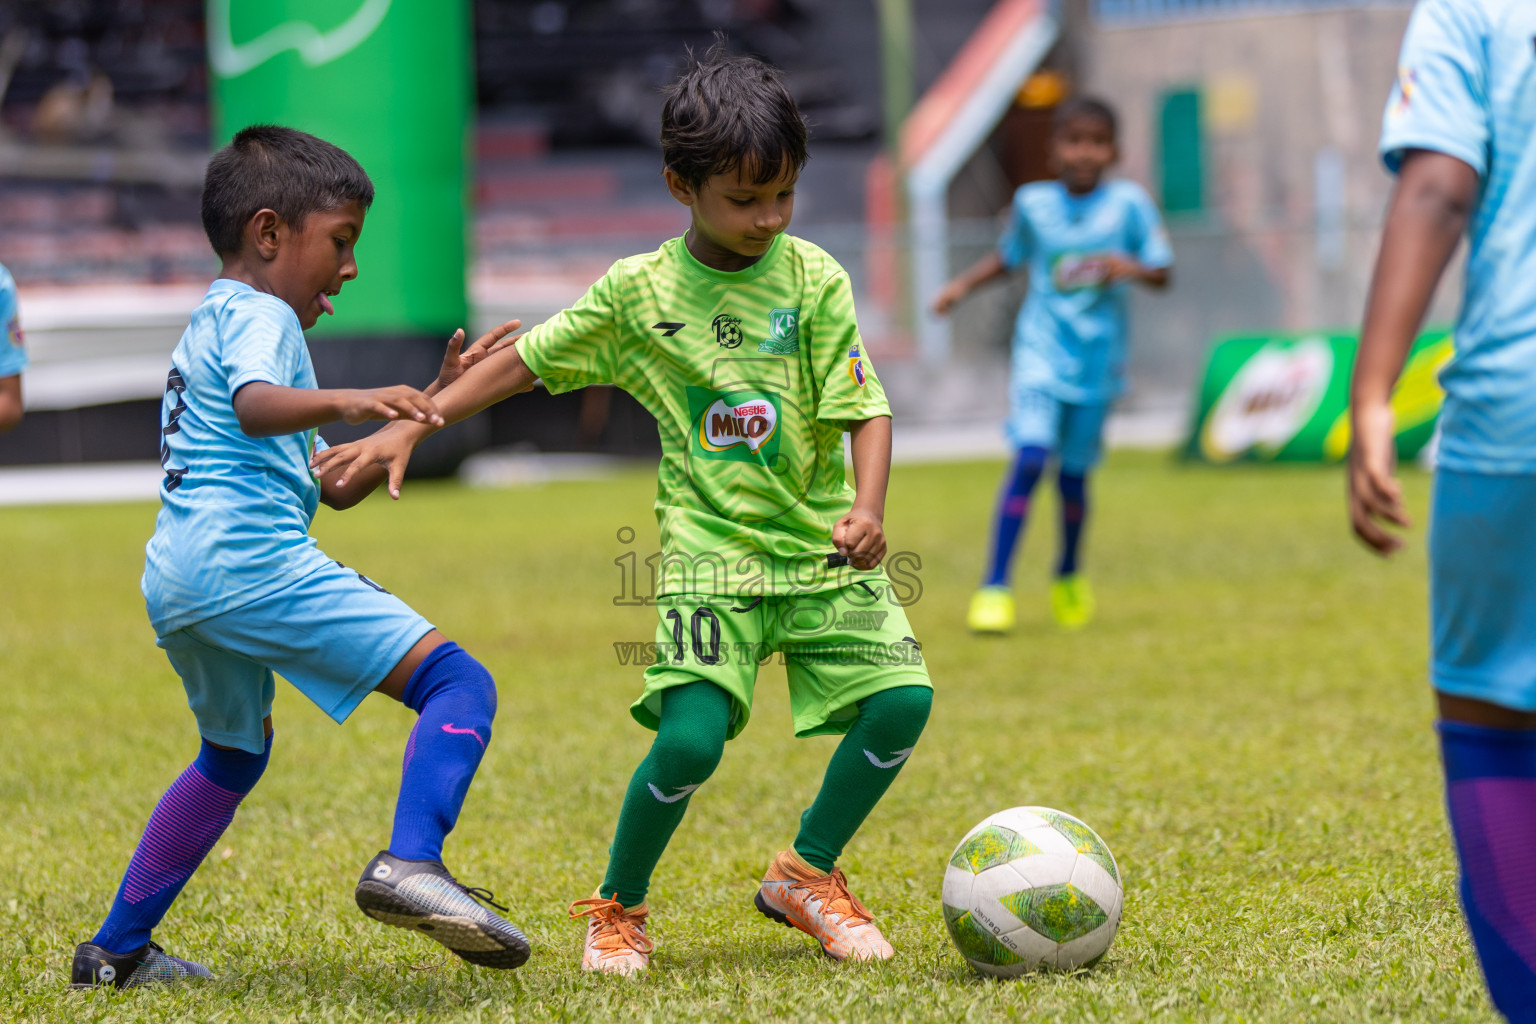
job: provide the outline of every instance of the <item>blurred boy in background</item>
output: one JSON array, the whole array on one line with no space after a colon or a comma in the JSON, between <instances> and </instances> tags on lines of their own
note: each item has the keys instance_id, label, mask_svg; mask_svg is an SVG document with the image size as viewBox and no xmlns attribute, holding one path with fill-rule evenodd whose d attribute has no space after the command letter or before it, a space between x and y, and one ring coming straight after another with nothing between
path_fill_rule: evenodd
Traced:
<instances>
[{"instance_id":1,"label":"blurred boy in background","mask_svg":"<svg viewBox=\"0 0 1536 1024\"><path fill-rule=\"evenodd\" d=\"M10 430L21 421L23 414L21 375L28 363L19 316L16 287L13 277L4 266L0 264L0 434Z\"/></svg>"},{"instance_id":2,"label":"blurred boy in background","mask_svg":"<svg viewBox=\"0 0 1536 1024\"><path fill-rule=\"evenodd\" d=\"M1118 159L1115 112L1099 100L1073 97L1056 109L1051 157L1058 179L1025 184L1015 192L1007 226L996 249L947 285L934 300L934 311L942 316L977 287L1027 265L1030 291L1019 312L1013 340L1008 437L1017 454L1002 494L986 573L970 604L968 623L973 632L1008 632L1015 623L1015 604L1009 584L1011 558L1028 514L1032 492L1051 458L1057 461L1062 520L1061 546L1051 604L1057 622L1068 629L1086 625L1095 610L1091 590L1081 570L1080 547L1088 509L1087 476L1100 459L1104 424L1113 401L1123 391L1126 342L1126 285L1132 281L1161 289L1169 283L1172 254L1159 213L1146 192L1132 181L1103 179L1106 171Z\"/></svg>"}]
</instances>

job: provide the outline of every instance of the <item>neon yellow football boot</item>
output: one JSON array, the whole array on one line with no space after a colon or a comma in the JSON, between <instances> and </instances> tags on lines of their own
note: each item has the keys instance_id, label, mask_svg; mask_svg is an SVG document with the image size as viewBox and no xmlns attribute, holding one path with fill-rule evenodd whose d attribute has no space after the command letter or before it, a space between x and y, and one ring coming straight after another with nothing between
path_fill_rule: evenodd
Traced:
<instances>
[{"instance_id":1,"label":"neon yellow football boot","mask_svg":"<svg viewBox=\"0 0 1536 1024\"><path fill-rule=\"evenodd\" d=\"M1060 577L1053 583L1051 591L1052 612L1057 623L1065 629L1078 629L1087 625L1094 615L1095 601L1088 580L1079 573Z\"/></svg>"},{"instance_id":2,"label":"neon yellow football boot","mask_svg":"<svg viewBox=\"0 0 1536 1024\"><path fill-rule=\"evenodd\" d=\"M1015 602L1010 590L1004 586L987 586L979 589L972 595L967 618L968 627L975 633L1008 633L1015 625Z\"/></svg>"}]
</instances>

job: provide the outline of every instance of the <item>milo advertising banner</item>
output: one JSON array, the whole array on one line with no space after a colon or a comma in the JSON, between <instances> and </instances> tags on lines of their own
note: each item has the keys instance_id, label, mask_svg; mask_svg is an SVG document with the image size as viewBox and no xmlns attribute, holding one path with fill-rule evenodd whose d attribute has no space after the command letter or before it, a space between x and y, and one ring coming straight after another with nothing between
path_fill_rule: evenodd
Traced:
<instances>
[{"instance_id":1,"label":"milo advertising banner","mask_svg":"<svg viewBox=\"0 0 1536 1024\"><path fill-rule=\"evenodd\" d=\"M1218 464L1236 461L1340 461L1349 450L1348 387L1359 339L1355 333L1307 332L1294 334L1228 337L1217 344L1210 355L1200 392L1196 419L1185 452L1188 457ZM1405 460L1415 457L1431 438L1443 398L1437 375L1452 355L1452 337L1446 330L1428 331L1416 340L1391 401L1396 418L1398 457Z\"/></svg>"},{"instance_id":2,"label":"milo advertising banner","mask_svg":"<svg viewBox=\"0 0 1536 1024\"><path fill-rule=\"evenodd\" d=\"M349 151L369 173L377 192L357 250L360 272L337 299L337 319L323 318L314 333L356 336L376 333L443 337L466 322L466 166L472 98L470 6L468 0L207 0L207 23L215 147L225 144L237 130L255 123L275 123L311 132Z\"/></svg>"}]
</instances>

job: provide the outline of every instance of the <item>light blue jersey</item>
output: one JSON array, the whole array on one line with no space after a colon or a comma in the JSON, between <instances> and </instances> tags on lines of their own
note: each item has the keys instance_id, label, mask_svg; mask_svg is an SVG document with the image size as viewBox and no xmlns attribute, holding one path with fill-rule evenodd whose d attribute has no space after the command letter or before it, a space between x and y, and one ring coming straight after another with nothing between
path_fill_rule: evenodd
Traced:
<instances>
[{"instance_id":1,"label":"light blue jersey","mask_svg":"<svg viewBox=\"0 0 1536 1024\"><path fill-rule=\"evenodd\" d=\"M1421 0L1413 14L1402 46L1397 80L1384 113L1380 152L1389 169L1396 172L1407 150L1420 149L1445 153L1470 165L1482 179L1482 194L1471 223L1464 301L1455 331L1456 356L1440 376L1447 394L1438 459L1442 466L1466 473L1536 474L1536 296L1536 148L1530 144L1536 108L1536 4L1528 0Z\"/></svg>"},{"instance_id":2,"label":"light blue jersey","mask_svg":"<svg viewBox=\"0 0 1536 1024\"><path fill-rule=\"evenodd\" d=\"M22 372L28 364L19 315L16 287L13 277L4 266L0 264L0 378L14 376Z\"/></svg>"},{"instance_id":3,"label":"light blue jersey","mask_svg":"<svg viewBox=\"0 0 1536 1024\"><path fill-rule=\"evenodd\" d=\"M1170 267L1172 252L1159 213L1146 192L1132 181L1108 180L1087 195L1075 196L1056 180L1026 184L1016 191L1008 223L997 249L1006 268L1028 264L1029 292L1019 312L1013 342L1013 391L1040 390L1068 404L1109 403L1123 390L1126 347L1126 282L1106 285L1104 256L1132 257L1150 268Z\"/></svg>"},{"instance_id":4,"label":"light blue jersey","mask_svg":"<svg viewBox=\"0 0 1536 1024\"><path fill-rule=\"evenodd\" d=\"M316 378L297 316L284 301L231 279L214 280L174 351L162 410L162 506L149 544L142 586L152 624L160 636L264 598L330 563L307 532L319 501L319 485L308 469L312 446L319 443L314 431L253 439L242 431L232 404L237 389L255 381L288 387L315 388Z\"/></svg>"}]
</instances>

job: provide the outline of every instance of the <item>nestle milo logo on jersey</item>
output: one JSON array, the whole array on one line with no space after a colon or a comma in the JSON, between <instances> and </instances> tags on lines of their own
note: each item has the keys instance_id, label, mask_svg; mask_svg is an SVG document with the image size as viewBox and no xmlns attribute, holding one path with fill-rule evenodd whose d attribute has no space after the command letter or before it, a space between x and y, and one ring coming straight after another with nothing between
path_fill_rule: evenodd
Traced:
<instances>
[{"instance_id":1,"label":"nestle milo logo on jersey","mask_svg":"<svg viewBox=\"0 0 1536 1024\"><path fill-rule=\"evenodd\" d=\"M1065 293L1099 287L1104 284L1109 269L1106 254L1098 253L1066 252L1058 255L1052 262L1051 275L1054 286L1058 292Z\"/></svg>"},{"instance_id":2,"label":"nestle milo logo on jersey","mask_svg":"<svg viewBox=\"0 0 1536 1024\"><path fill-rule=\"evenodd\" d=\"M781 406L779 394L756 390L725 392L689 386L687 391L692 427L692 452L704 458L767 464L777 455L780 441Z\"/></svg>"}]
</instances>

